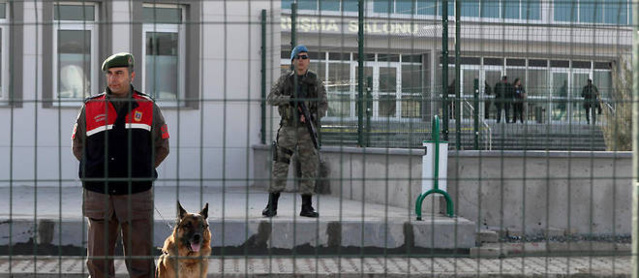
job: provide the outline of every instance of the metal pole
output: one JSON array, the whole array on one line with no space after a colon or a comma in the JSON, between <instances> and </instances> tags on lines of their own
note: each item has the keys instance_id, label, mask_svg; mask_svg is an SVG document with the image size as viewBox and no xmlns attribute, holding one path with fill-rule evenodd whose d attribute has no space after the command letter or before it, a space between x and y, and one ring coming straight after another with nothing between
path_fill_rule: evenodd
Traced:
<instances>
[{"instance_id":1,"label":"metal pole","mask_svg":"<svg viewBox=\"0 0 639 278\"><path fill-rule=\"evenodd\" d=\"M365 147L370 147L371 124L372 108L372 89L373 83L372 76L367 76L366 101L366 138L365 143L366 143Z\"/></svg>"},{"instance_id":2,"label":"metal pole","mask_svg":"<svg viewBox=\"0 0 639 278\"><path fill-rule=\"evenodd\" d=\"M633 152L632 179L633 183L632 206L632 278L639 278L639 259L637 255L639 251L639 164L639 122L637 119L639 115L639 34L639 4L635 1L631 1L632 14L632 24L633 28L632 37L632 82L632 105L633 111L632 116L633 120L632 124L633 128L632 138Z\"/></svg>"},{"instance_id":3,"label":"metal pole","mask_svg":"<svg viewBox=\"0 0 639 278\"><path fill-rule=\"evenodd\" d=\"M297 9L297 3L293 2L292 4L291 2L291 19L292 23L291 27L291 49L293 49L296 45L296 33Z\"/></svg>"},{"instance_id":4,"label":"metal pole","mask_svg":"<svg viewBox=\"0 0 639 278\"><path fill-rule=\"evenodd\" d=\"M442 101L443 133L444 141L448 141L449 137L449 126L448 103L448 0L443 0L442 3L442 65Z\"/></svg>"},{"instance_id":5,"label":"metal pole","mask_svg":"<svg viewBox=\"0 0 639 278\"><path fill-rule=\"evenodd\" d=\"M364 36L363 38L364 30L364 0L358 0L358 78L357 82L358 86L358 99L357 103L358 119L358 146L365 146L363 135L363 129L364 95L364 44Z\"/></svg>"},{"instance_id":6,"label":"metal pole","mask_svg":"<svg viewBox=\"0 0 639 278\"><path fill-rule=\"evenodd\" d=\"M358 0L358 5L359 9L358 14L358 81L357 79L358 89L357 107L358 115L358 144L360 147L365 146L363 135L364 102L365 101L364 94L364 0Z\"/></svg>"},{"instance_id":7,"label":"metal pole","mask_svg":"<svg viewBox=\"0 0 639 278\"><path fill-rule=\"evenodd\" d=\"M455 77L455 113L456 135L456 149L459 150L461 149L461 114L462 106L461 108L460 86L461 82L460 55L460 25L461 3L459 0L455 0Z\"/></svg>"},{"instance_id":8,"label":"metal pole","mask_svg":"<svg viewBox=\"0 0 639 278\"><path fill-rule=\"evenodd\" d=\"M266 81L266 20L266 11L264 8L261 12L261 119L260 138L261 144L266 144Z\"/></svg>"},{"instance_id":9,"label":"metal pole","mask_svg":"<svg viewBox=\"0 0 639 278\"><path fill-rule=\"evenodd\" d=\"M474 119L474 129L473 127L474 135L474 149L477 150L479 149L479 79L475 78L474 81L474 103L473 101L474 111L473 115Z\"/></svg>"}]
</instances>

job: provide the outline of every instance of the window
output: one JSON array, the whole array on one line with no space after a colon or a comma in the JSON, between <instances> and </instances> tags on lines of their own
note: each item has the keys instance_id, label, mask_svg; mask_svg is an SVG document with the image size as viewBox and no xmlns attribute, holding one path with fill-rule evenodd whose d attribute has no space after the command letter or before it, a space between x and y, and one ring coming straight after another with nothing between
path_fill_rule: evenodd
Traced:
<instances>
[{"instance_id":1,"label":"window","mask_svg":"<svg viewBox=\"0 0 639 278\"><path fill-rule=\"evenodd\" d=\"M298 0L298 10L310 10L314 11L317 10L335 12L343 11L344 12L358 12L358 0L320 0L322 1L314 0ZM291 10L291 4L295 2L292 0L281 0L281 10Z\"/></svg>"},{"instance_id":2,"label":"window","mask_svg":"<svg viewBox=\"0 0 639 278\"><path fill-rule=\"evenodd\" d=\"M342 0L343 10L343 11L348 12L357 12L359 11L359 7L358 0Z\"/></svg>"},{"instance_id":3,"label":"window","mask_svg":"<svg viewBox=\"0 0 639 278\"><path fill-rule=\"evenodd\" d=\"M8 31L7 8L7 3L0 3L0 68L1 72L0 77L0 99L3 100L8 99L9 76L8 59L9 58L8 54L9 50L8 37L9 29Z\"/></svg>"},{"instance_id":4,"label":"window","mask_svg":"<svg viewBox=\"0 0 639 278\"><path fill-rule=\"evenodd\" d=\"M351 101L350 96L351 92L350 69L350 54L342 54L342 60L334 61L330 61L328 64L329 68L328 77L324 81L325 86L327 93L329 108L327 112L327 116L334 117L346 118L351 116Z\"/></svg>"},{"instance_id":5,"label":"window","mask_svg":"<svg viewBox=\"0 0 639 278\"><path fill-rule=\"evenodd\" d=\"M510 19L519 19L520 17L520 8L519 6L520 4L518 0L504 0L503 3L503 18Z\"/></svg>"},{"instance_id":6,"label":"window","mask_svg":"<svg viewBox=\"0 0 639 278\"><path fill-rule=\"evenodd\" d=\"M298 5L298 9L303 10L317 10L318 6L317 0L299 0L297 1Z\"/></svg>"},{"instance_id":7,"label":"window","mask_svg":"<svg viewBox=\"0 0 639 278\"><path fill-rule=\"evenodd\" d=\"M499 16L500 4L499 0L482 0L481 3L481 17L488 18L498 18Z\"/></svg>"},{"instance_id":8,"label":"window","mask_svg":"<svg viewBox=\"0 0 639 278\"><path fill-rule=\"evenodd\" d=\"M540 20L541 18L541 0L524 0L523 2L522 0L521 13L521 19L528 20Z\"/></svg>"},{"instance_id":9,"label":"window","mask_svg":"<svg viewBox=\"0 0 639 278\"><path fill-rule=\"evenodd\" d=\"M414 1L412 0L396 0L396 12L400 14L415 14L414 9L413 4L414 6Z\"/></svg>"},{"instance_id":10,"label":"window","mask_svg":"<svg viewBox=\"0 0 639 278\"><path fill-rule=\"evenodd\" d=\"M579 22L590 23L599 23L603 22L603 14L601 11L603 6L600 0L580 0L579 10L580 18Z\"/></svg>"},{"instance_id":11,"label":"window","mask_svg":"<svg viewBox=\"0 0 639 278\"><path fill-rule=\"evenodd\" d=\"M54 25L53 30L53 90L57 93L53 98L68 100L81 100L92 94L97 94L99 89L98 76L92 71L99 67L97 53L98 55L97 12L96 4L86 3L53 4Z\"/></svg>"},{"instance_id":12,"label":"window","mask_svg":"<svg viewBox=\"0 0 639 278\"><path fill-rule=\"evenodd\" d=\"M322 0L324 1L319 1L320 9L320 10L325 11L340 11L340 0Z\"/></svg>"},{"instance_id":13,"label":"window","mask_svg":"<svg viewBox=\"0 0 639 278\"><path fill-rule=\"evenodd\" d=\"M379 13L393 13L394 11L394 1L392 0L374 0L373 4L373 8L374 12Z\"/></svg>"},{"instance_id":14,"label":"window","mask_svg":"<svg viewBox=\"0 0 639 278\"><path fill-rule=\"evenodd\" d=\"M416 11L418 15L435 15L435 12L437 8L437 1L431 0L417 0L416 7L417 11Z\"/></svg>"},{"instance_id":15,"label":"window","mask_svg":"<svg viewBox=\"0 0 639 278\"><path fill-rule=\"evenodd\" d=\"M423 85L422 81L424 74L422 70L421 55L403 55L401 65L401 118L417 118L421 117L421 110Z\"/></svg>"},{"instance_id":16,"label":"window","mask_svg":"<svg viewBox=\"0 0 639 278\"><path fill-rule=\"evenodd\" d=\"M179 100L185 99L184 89L185 75L185 52L184 48L185 42L183 27L184 8L174 5L144 5L143 12L144 21L143 32L143 39L144 43L143 52L144 61L142 65L142 77L143 91L153 97L157 101L166 105L176 106L180 104Z\"/></svg>"},{"instance_id":17,"label":"window","mask_svg":"<svg viewBox=\"0 0 639 278\"><path fill-rule=\"evenodd\" d=\"M628 8L625 1L620 2L614 1L612 2L606 2L604 6L604 17L605 23L612 24L626 24L628 16Z\"/></svg>"},{"instance_id":18,"label":"window","mask_svg":"<svg viewBox=\"0 0 639 278\"><path fill-rule=\"evenodd\" d=\"M295 1L291 0L282 0L281 4L281 8L284 9L291 9L291 4Z\"/></svg>"},{"instance_id":19,"label":"window","mask_svg":"<svg viewBox=\"0 0 639 278\"><path fill-rule=\"evenodd\" d=\"M599 23L618 24L627 24L629 18L628 14L631 13L627 0L613 1L591 0L578 0L573 1L563 0L556 0L554 6L554 20L561 22Z\"/></svg>"}]
</instances>

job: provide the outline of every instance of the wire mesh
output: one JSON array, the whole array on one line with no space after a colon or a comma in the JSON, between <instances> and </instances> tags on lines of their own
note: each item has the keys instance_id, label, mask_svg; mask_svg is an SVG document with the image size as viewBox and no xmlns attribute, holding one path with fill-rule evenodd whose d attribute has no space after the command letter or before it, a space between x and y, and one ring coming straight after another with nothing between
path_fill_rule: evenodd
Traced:
<instances>
[{"instance_id":1,"label":"wire mesh","mask_svg":"<svg viewBox=\"0 0 639 278\"><path fill-rule=\"evenodd\" d=\"M426 0L219 0L13 1L0 1L0 118L0 223L0 276L34 275L83 276L99 270L133 276L132 263L138 258L154 271L160 255L185 248L195 255L198 243L161 250L167 238L182 236L178 200L187 211L208 213L212 252L195 258L208 260L208 276L412 276L489 277L502 275L615 277L632 275L632 193L633 96L633 3L627 0L485 0L436 1ZM145 102L125 102L129 110L109 110L115 99L100 102L108 112L83 116L79 109L116 84L101 65L111 54L124 51L133 54L135 65L126 72L132 87L148 96L160 109L169 130L154 126L159 113L135 110ZM290 52L298 44L306 45L310 71L315 73L326 93L327 115L313 110L320 147L314 162L303 158L309 135L295 106L302 101L310 107L321 106L322 96L298 96L306 75L296 73L292 65L301 59ZM285 183L275 217L263 217L262 210L267 205L278 153L272 146L288 117L297 131ZM94 219L87 210L87 182L100 183L100 201L92 203L110 223L101 226L109 236L97 241L88 236ZM134 176L135 169L160 155L157 143L166 132L171 152L156 168L159 176ZM105 123L120 115L129 130L115 138L116 121L93 134L85 126L77 135L74 126L78 118ZM299 197L308 183L315 185L311 203L319 218L299 216L307 201ZM290 103L270 103L273 91L296 96ZM142 182L154 183L148 198L133 198ZM91 258L86 251L93 245L115 250L111 253ZM132 247L140 237L149 240L147 253L138 255ZM110 166L87 164L88 154L103 153L101 160ZM71 133L81 137L85 144L72 153ZM126 183L124 195L108 193L116 182ZM92 261L114 260L113 269L86 264ZM135 221L150 221L150 231L132 228ZM114 177L111 169L126 165L127 175ZM276 81L290 74L294 83L287 88ZM155 118L147 128L138 124L151 113ZM84 176L89 168L105 174L97 178ZM107 162L117 151L124 162ZM439 192L425 194L435 188L450 194L448 201ZM443 145L440 151L424 144L428 141ZM308 164L318 164L309 177ZM105 142L87 139L95 134Z\"/></svg>"}]
</instances>

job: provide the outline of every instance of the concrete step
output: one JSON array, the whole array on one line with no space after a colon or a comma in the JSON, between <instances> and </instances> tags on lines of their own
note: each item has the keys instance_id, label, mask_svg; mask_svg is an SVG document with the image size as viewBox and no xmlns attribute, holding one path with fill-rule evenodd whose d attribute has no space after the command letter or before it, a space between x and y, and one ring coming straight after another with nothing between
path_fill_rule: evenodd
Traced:
<instances>
[{"instance_id":1,"label":"concrete step","mask_svg":"<svg viewBox=\"0 0 639 278\"><path fill-rule=\"evenodd\" d=\"M321 215L317 219L298 217L301 204L299 193L282 193L277 216L273 218L262 218L261 211L266 203L268 195L266 191L250 188L155 187L155 209L154 244L159 248L170 234L175 221L177 196L188 211L200 210L200 200L209 203L209 222L212 233L212 247L230 254L267 254L274 249L284 255L296 252L335 254L349 250L356 252L363 250L381 254L388 252L404 253L412 248L414 252L430 252L434 250L467 250L475 245L475 223L462 218L451 218L441 215L424 214L424 221L416 221L413 210L338 198L326 195L314 196L314 205ZM0 254L8 254L10 247L15 254L33 254L35 249L50 250L56 254L66 247L72 255L81 255L86 244L86 223L81 213L82 193L80 187L14 187L11 193L13 202L0 202L0 235ZM9 196L9 189L0 187L0 196ZM9 204L13 204L13 209L9 210ZM37 198L37 206L33 205Z\"/></svg>"}]
</instances>

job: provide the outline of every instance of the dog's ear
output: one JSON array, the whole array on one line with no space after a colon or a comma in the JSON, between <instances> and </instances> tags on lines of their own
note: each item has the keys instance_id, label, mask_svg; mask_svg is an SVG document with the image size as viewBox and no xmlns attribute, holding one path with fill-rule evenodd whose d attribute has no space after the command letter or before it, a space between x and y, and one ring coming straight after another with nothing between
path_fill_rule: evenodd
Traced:
<instances>
[{"instance_id":1,"label":"dog's ear","mask_svg":"<svg viewBox=\"0 0 639 278\"><path fill-rule=\"evenodd\" d=\"M181 205L179 201L177 202L178 208L178 216L180 220L184 218L188 213Z\"/></svg>"},{"instance_id":2,"label":"dog's ear","mask_svg":"<svg viewBox=\"0 0 639 278\"><path fill-rule=\"evenodd\" d=\"M199 213L201 215L206 219L207 219L208 215L208 203L205 204L205 205Z\"/></svg>"}]
</instances>

